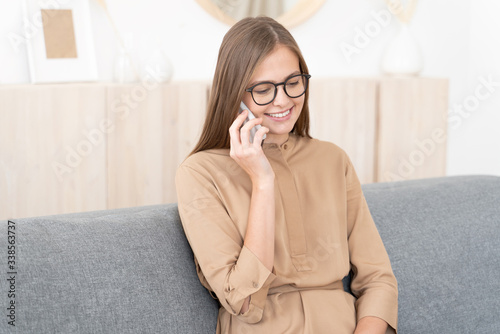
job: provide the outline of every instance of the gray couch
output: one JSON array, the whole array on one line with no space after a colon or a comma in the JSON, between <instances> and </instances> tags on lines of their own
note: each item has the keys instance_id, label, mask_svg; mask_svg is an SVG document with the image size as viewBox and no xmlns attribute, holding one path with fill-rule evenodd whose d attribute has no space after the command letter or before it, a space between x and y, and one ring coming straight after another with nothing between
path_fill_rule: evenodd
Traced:
<instances>
[{"instance_id":1,"label":"gray couch","mask_svg":"<svg viewBox=\"0 0 500 334\"><path fill-rule=\"evenodd\" d=\"M191 252L184 236L175 204L162 205L13 220L9 240L6 220L0 224L0 248L2 252L0 306L2 310L0 333L215 333L218 304L200 284L196 275ZM363 189L372 213L388 252L399 284L399 333L500 333L500 176L456 176L452 177L364 185ZM15 266L8 269L8 246L15 245ZM15 327L7 324L15 315Z\"/></svg>"}]
</instances>

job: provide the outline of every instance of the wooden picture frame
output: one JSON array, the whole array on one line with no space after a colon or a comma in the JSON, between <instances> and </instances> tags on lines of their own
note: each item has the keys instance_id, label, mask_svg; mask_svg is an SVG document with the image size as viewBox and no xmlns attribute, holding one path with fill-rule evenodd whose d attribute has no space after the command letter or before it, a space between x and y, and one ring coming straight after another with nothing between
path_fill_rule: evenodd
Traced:
<instances>
[{"instance_id":1,"label":"wooden picture frame","mask_svg":"<svg viewBox=\"0 0 500 334\"><path fill-rule=\"evenodd\" d=\"M95 53L88 0L68 0L56 2L45 2L37 0L24 0L23 5L25 33L28 60L31 83L51 83L97 81L98 77Z\"/></svg>"}]
</instances>

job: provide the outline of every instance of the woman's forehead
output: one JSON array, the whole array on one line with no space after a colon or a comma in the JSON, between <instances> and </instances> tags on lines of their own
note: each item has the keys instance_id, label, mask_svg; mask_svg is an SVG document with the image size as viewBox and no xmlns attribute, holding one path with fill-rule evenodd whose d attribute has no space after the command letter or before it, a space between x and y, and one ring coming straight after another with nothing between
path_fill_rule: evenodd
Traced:
<instances>
[{"instance_id":1,"label":"woman's forehead","mask_svg":"<svg viewBox=\"0 0 500 334\"><path fill-rule=\"evenodd\" d=\"M300 69L298 56L286 46L279 46L274 50L256 67L251 79L250 82L267 81L275 81L284 80L292 74L300 73Z\"/></svg>"}]
</instances>

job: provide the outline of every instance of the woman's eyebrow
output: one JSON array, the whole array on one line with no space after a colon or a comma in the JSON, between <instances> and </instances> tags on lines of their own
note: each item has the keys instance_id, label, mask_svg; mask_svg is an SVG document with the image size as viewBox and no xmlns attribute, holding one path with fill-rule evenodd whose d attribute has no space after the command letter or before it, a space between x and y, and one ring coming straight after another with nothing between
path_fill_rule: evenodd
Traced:
<instances>
[{"instance_id":1,"label":"woman's eyebrow","mask_svg":"<svg viewBox=\"0 0 500 334\"><path fill-rule=\"evenodd\" d=\"M259 80L261 81L256 81L249 84L248 87L251 87L258 84L263 83L267 83L271 82L275 83L275 81L271 80ZM293 72L286 77L285 78L282 82L286 81L286 80L295 75L300 74L301 74L300 70L297 70Z\"/></svg>"}]
</instances>

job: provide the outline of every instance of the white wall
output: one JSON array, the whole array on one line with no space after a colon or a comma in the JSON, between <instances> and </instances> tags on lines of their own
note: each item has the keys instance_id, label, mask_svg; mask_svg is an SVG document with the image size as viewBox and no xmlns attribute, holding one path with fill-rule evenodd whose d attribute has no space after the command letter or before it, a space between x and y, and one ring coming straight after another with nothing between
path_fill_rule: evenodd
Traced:
<instances>
[{"instance_id":1,"label":"white wall","mask_svg":"<svg viewBox=\"0 0 500 334\"><path fill-rule=\"evenodd\" d=\"M496 32L500 31L500 22L495 16L500 10L500 3L496 0L420 0L411 27L423 50L425 66L421 76L450 78L450 101L447 174L451 175L464 174L500 174L500 108L500 72L500 42ZM150 0L107 0L108 7L122 35L134 37L136 59L143 64L149 55L161 46L170 58L175 68L173 80L210 80L214 70L218 49L223 36L229 27L219 22L203 11L194 0L175 1L171 0L158 1ZM398 31L399 23L395 18L364 48L348 60L341 51L339 46L342 42L353 44L357 29L364 29L366 24L374 21L373 13L384 8L384 0L327 0L320 11L309 20L291 31L301 47L313 77L344 76L380 76L380 60L385 47ZM20 4L16 1L3 1L0 11L0 53L0 84L29 82L25 45L13 46L8 37L14 33L21 34L23 24ZM100 81L111 81L113 77L113 63L117 50L117 43L112 28L102 10L95 0L89 0L94 31L93 31ZM490 93L480 80L493 81ZM481 99L474 97L478 91Z\"/></svg>"}]
</instances>

